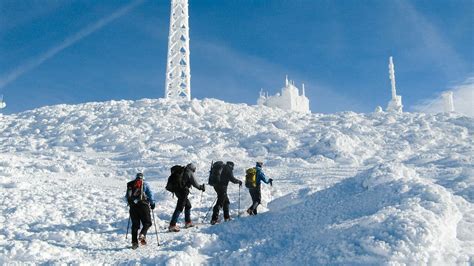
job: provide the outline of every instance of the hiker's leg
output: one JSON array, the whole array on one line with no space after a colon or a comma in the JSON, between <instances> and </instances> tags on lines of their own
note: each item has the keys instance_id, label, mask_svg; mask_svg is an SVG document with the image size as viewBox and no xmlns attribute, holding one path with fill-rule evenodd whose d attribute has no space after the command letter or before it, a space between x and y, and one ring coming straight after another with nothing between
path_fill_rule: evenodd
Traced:
<instances>
[{"instance_id":1,"label":"hiker's leg","mask_svg":"<svg viewBox=\"0 0 474 266\"><path fill-rule=\"evenodd\" d=\"M191 222L191 214L190 216L192 206L188 198L186 197L184 208L185 210L185 222L187 223Z\"/></svg>"},{"instance_id":2,"label":"hiker's leg","mask_svg":"<svg viewBox=\"0 0 474 266\"><path fill-rule=\"evenodd\" d=\"M225 219L229 219L230 217L229 207L230 203L229 199L227 195L227 193L225 193L224 196L224 201L223 205L224 217Z\"/></svg>"},{"instance_id":3,"label":"hiker's leg","mask_svg":"<svg viewBox=\"0 0 474 266\"><path fill-rule=\"evenodd\" d=\"M223 197L222 188L217 186L214 187L214 188L217 194L217 198L216 203L213 209L212 221L213 220L215 221L218 220L218 219L220 208L222 208L224 199Z\"/></svg>"},{"instance_id":4,"label":"hiker's leg","mask_svg":"<svg viewBox=\"0 0 474 266\"><path fill-rule=\"evenodd\" d=\"M260 187L257 187L255 191L255 201L256 201L254 205L255 205L253 209L254 216L255 215L257 215L257 208L260 203L261 205L261 191Z\"/></svg>"},{"instance_id":5,"label":"hiker's leg","mask_svg":"<svg viewBox=\"0 0 474 266\"><path fill-rule=\"evenodd\" d=\"M172 217L170 224L172 226L176 225L177 219L178 221L179 216L183 210L185 206L185 204L186 198L176 194L176 195L178 198L178 199L175 210Z\"/></svg>"},{"instance_id":6,"label":"hiker's leg","mask_svg":"<svg viewBox=\"0 0 474 266\"><path fill-rule=\"evenodd\" d=\"M131 221L132 221L131 231L132 239L132 243L138 243L138 239L137 234L138 236L138 231L140 228L140 218L137 209L138 208L136 204L134 204L130 206L130 210L129 212Z\"/></svg>"},{"instance_id":7,"label":"hiker's leg","mask_svg":"<svg viewBox=\"0 0 474 266\"><path fill-rule=\"evenodd\" d=\"M140 234L145 235L146 237L147 230L151 227L152 223L151 215L150 212L150 208L148 204L142 204L140 207L140 216L142 224L142 228L140 232Z\"/></svg>"},{"instance_id":8,"label":"hiker's leg","mask_svg":"<svg viewBox=\"0 0 474 266\"><path fill-rule=\"evenodd\" d=\"M249 189L250 195L251 193L252 202L252 206L250 208L253 212L256 209L259 203L259 200L257 194L257 189L255 188L251 188L253 189Z\"/></svg>"}]
</instances>

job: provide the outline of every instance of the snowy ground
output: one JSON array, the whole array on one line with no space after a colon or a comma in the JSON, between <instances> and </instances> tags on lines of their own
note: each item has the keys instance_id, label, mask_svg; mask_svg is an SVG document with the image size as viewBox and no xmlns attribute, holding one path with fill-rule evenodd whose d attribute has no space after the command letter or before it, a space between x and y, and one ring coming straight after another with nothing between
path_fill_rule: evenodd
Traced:
<instances>
[{"instance_id":1,"label":"snowy ground","mask_svg":"<svg viewBox=\"0 0 474 266\"><path fill-rule=\"evenodd\" d=\"M28 262L43 263L82 263L217 264L263 265L338 264L407 264L474 265L474 119L455 114L358 114L349 112L330 115L289 113L264 107L260 108L207 99L188 103L166 103L162 100L118 101L47 107L8 116L0 116L0 253L0 263ZM193 162L198 165L197 178L205 183L211 160L233 160L236 164L236 176L243 178L245 168L251 167L256 160L264 160L266 174L275 180L273 187L264 186L263 195L264 202L257 217L244 216L212 227L202 219L216 196L210 187L202 194L196 190L191 192L192 214L195 223L205 222L197 227L174 234L165 232L176 201L163 189L171 165ZM130 249L130 240L124 240L129 212L123 200L126 182L138 171L143 171L155 194L157 205L155 212L161 246L156 246L155 228L150 228L149 245L135 251ZM237 185L230 185L231 215L237 216L239 190ZM241 210L246 209L250 203L248 191L241 189Z\"/></svg>"}]
</instances>

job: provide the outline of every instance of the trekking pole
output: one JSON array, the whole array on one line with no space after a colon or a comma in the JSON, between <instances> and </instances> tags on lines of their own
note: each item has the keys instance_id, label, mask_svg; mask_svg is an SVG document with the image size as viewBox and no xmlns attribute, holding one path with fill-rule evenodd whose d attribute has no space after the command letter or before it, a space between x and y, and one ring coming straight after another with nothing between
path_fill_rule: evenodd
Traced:
<instances>
[{"instance_id":1,"label":"trekking pole","mask_svg":"<svg viewBox=\"0 0 474 266\"><path fill-rule=\"evenodd\" d=\"M241 210L240 201L240 195L241 185L239 185L239 193L238 208L238 216L240 219L240 208Z\"/></svg>"},{"instance_id":2,"label":"trekking pole","mask_svg":"<svg viewBox=\"0 0 474 266\"><path fill-rule=\"evenodd\" d=\"M206 213L205 218L204 216L204 220L206 220L208 215L210 212L210 211L217 200L218 199L216 196L216 198L209 209Z\"/></svg>"},{"instance_id":3,"label":"trekking pole","mask_svg":"<svg viewBox=\"0 0 474 266\"><path fill-rule=\"evenodd\" d=\"M156 224L155 216L154 214L154 210L152 209L153 218L153 222L154 224L155 230L157 241L158 246L160 246L158 235Z\"/></svg>"},{"instance_id":4,"label":"trekking pole","mask_svg":"<svg viewBox=\"0 0 474 266\"><path fill-rule=\"evenodd\" d=\"M203 196L203 191L201 191L200 205L201 206L202 206Z\"/></svg>"},{"instance_id":5,"label":"trekking pole","mask_svg":"<svg viewBox=\"0 0 474 266\"><path fill-rule=\"evenodd\" d=\"M201 191L200 206L203 207L203 191ZM202 221L198 221L202 223L204 221L200 220Z\"/></svg>"},{"instance_id":6,"label":"trekking pole","mask_svg":"<svg viewBox=\"0 0 474 266\"><path fill-rule=\"evenodd\" d=\"M129 217L127 227L126 235L126 239L127 241L129 228L131 218L129 214Z\"/></svg>"}]
</instances>

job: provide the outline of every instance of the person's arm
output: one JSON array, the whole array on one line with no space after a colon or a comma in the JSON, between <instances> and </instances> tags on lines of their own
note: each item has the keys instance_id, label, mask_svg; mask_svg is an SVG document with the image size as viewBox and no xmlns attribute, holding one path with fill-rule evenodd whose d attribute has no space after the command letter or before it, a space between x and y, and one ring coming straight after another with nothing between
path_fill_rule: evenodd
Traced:
<instances>
[{"instance_id":1,"label":"person's arm","mask_svg":"<svg viewBox=\"0 0 474 266\"><path fill-rule=\"evenodd\" d=\"M147 197L148 200L151 205L154 205L155 204L153 192L152 192L150 187L147 182L146 184L145 182L144 188L144 192Z\"/></svg>"},{"instance_id":2,"label":"person's arm","mask_svg":"<svg viewBox=\"0 0 474 266\"><path fill-rule=\"evenodd\" d=\"M262 181L267 184L269 184L269 182L266 177L263 171L261 169L258 173L258 177L260 181Z\"/></svg>"},{"instance_id":3,"label":"person's arm","mask_svg":"<svg viewBox=\"0 0 474 266\"><path fill-rule=\"evenodd\" d=\"M197 189L201 190L203 188L199 185L198 185L196 181L193 173L191 172L190 171L189 179L191 183L191 185Z\"/></svg>"},{"instance_id":4,"label":"person's arm","mask_svg":"<svg viewBox=\"0 0 474 266\"><path fill-rule=\"evenodd\" d=\"M128 186L124 197L124 201L128 204Z\"/></svg>"},{"instance_id":5,"label":"person's arm","mask_svg":"<svg viewBox=\"0 0 474 266\"><path fill-rule=\"evenodd\" d=\"M125 192L124 200L127 204L128 206L129 202L128 200L129 198L129 193L130 193L129 189L129 185L127 183L127 185L126 194Z\"/></svg>"},{"instance_id":6,"label":"person's arm","mask_svg":"<svg viewBox=\"0 0 474 266\"><path fill-rule=\"evenodd\" d=\"M229 181L230 181L235 184L240 184L241 182L240 180L236 179L233 173L233 171L230 171L229 177Z\"/></svg>"}]
</instances>

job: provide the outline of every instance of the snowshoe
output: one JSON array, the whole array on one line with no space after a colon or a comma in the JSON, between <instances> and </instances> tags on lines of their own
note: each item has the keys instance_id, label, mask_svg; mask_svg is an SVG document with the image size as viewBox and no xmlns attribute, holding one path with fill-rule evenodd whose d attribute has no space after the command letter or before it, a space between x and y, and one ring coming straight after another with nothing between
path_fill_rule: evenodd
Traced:
<instances>
[{"instance_id":1,"label":"snowshoe","mask_svg":"<svg viewBox=\"0 0 474 266\"><path fill-rule=\"evenodd\" d=\"M134 250L138 248L139 246L139 244L137 243L132 243L132 249Z\"/></svg>"},{"instance_id":2,"label":"snowshoe","mask_svg":"<svg viewBox=\"0 0 474 266\"><path fill-rule=\"evenodd\" d=\"M190 228L196 226L191 222L186 222L185 224L185 228Z\"/></svg>"},{"instance_id":3,"label":"snowshoe","mask_svg":"<svg viewBox=\"0 0 474 266\"><path fill-rule=\"evenodd\" d=\"M211 225L214 225L220 222L217 220L211 220L210 224L211 222Z\"/></svg>"}]
</instances>

